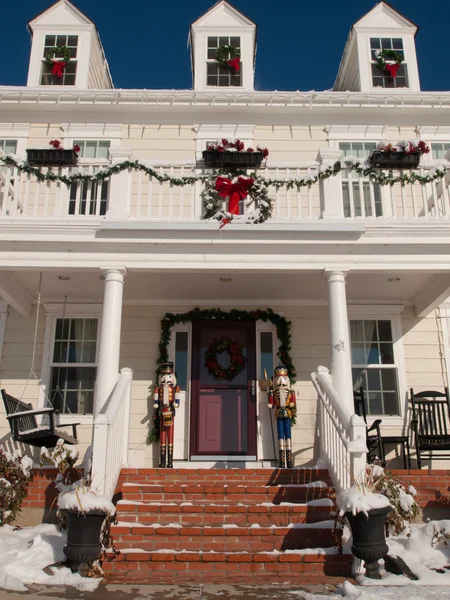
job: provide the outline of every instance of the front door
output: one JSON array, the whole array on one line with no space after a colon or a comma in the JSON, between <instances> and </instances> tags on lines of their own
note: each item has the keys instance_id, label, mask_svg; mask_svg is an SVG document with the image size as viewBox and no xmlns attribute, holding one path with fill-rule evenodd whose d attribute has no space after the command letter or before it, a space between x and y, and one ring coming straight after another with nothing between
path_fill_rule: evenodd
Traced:
<instances>
[{"instance_id":1,"label":"front door","mask_svg":"<svg viewBox=\"0 0 450 600\"><path fill-rule=\"evenodd\" d=\"M205 320L193 322L191 437L191 456L256 456L256 371L255 348L255 323L251 321L227 321ZM238 343L245 359L245 365L241 372L231 378L229 370L230 364L230 354L228 349L215 355L221 368L225 370L230 379L221 379L217 377L217 371L210 372L205 362L214 346L223 338Z\"/></svg>"}]
</instances>

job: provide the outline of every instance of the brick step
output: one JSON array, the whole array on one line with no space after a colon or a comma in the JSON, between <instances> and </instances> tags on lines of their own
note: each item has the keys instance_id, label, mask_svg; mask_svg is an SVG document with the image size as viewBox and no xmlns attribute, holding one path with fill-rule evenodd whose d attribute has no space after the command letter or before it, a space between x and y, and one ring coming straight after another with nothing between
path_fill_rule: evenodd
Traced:
<instances>
[{"instance_id":1,"label":"brick step","mask_svg":"<svg viewBox=\"0 0 450 600\"><path fill-rule=\"evenodd\" d=\"M291 523L311 523L325 520L334 516L335 506L330 499L321 499L305 504L276 505L272 504L238 505L183 504L143 503L129 502L125 500L119 501L117 505L118 517L120 521L147 524L157 522L161 525L172 523L180 524L186 526L197 526L201 525L220 526L228 524L235 524L241 526L249 526L256 524L263 526L286 526Z\"/></svg>"},{"instance_id":2,"label":"brick step","mask_svg":"<svg viewBox=\"0 0 450 600\"><path fill-rule=\"evenodd\" d=\"M319 480L324 481L331 486L331 482L328 471L324 469L308 468L282 469L164 469L139 469L123 468L119 480L119 488L125 483L174 483L185 482L193 484L238 483L252 485L304 484Z\"/></svg>"},{"instance_id":3,"label":"brick step","mask_svg":"<svg viewBox=\"0 0 450 600\"><path fill-rule=\"evenodd\" d=\"M316 553L284 552L270 554L264 553L215 553L183 552L179 553L145 552L122 552L113 559L112 552L108 552L112 562L105 560L102 565L108 583L139 583L144 584L173 583L175 579L178 584L191 582L230 583L271 583L275 582L292 583L338 583L351 576L352 555L348 553L339 558L333 548L325 553Z\"/></svg>"},{"instance_id":4,"label":"brick step","mask_svg":"<svg viewBox=\"0 0 450 600\"><path fill-rule=\"evenodd\" d=\"M160 526L128 525L122 522L111 528L115 546L119 550L132 548L153 552L168 550L174 551L217 552L268 552L322 547L334 547L334 520L319 523L307 524L300 524L292 527L272 527L268 528L256 527L200 527Z\"/></svg>"},{"instance_id":5,"label":"brick step","mask_svg":"<svg viewBox=\"0 0 450 600\"><path fill-rule=\"evenodd\" d=\"M330 497L330 489L324 481L317 481L306 484L273 486L223 485L207 485L137 484L125 483L121 489L123 500L129 500L141 502L182 502L234 504L242 503L253 504L265 502L276 504L283 502L305 503L312 500Z\"/></svg>"}]
</instances>

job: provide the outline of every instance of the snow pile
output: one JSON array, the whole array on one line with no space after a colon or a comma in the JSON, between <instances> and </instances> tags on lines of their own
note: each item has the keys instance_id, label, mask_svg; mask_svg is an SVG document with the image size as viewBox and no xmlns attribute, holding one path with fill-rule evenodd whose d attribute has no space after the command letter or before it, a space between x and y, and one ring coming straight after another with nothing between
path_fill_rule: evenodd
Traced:
<instances>
[{"instance_id":1,"label":"snow pile","mask_svg":"<svg viewBox=\"0 0 450 600\"><path fill-rule=\"evenodd\" d=\"M61 510L76 510L83 513L94 512L100 511L112 516L115 514L116 510L111 501L102 496L97 496L93 491L83 487L82 482L76 482L71 486L76 486L74 490L60 493L58 497L58 508Z\"/></svg>"},{"instance_id":2,"label":"snow pile","mask_svg":"<svg viewBox=\"0 0 450 600\"><path fill-rule=\"evenodd\" d=\"M371 493L365 489L361 489L357 486L352 486L352 487L339 493L336 500L336 503L340 510L339 515L343 516L346 512L350 512L354 515L361 512L368 516L368 510L390 506L390 502L384 495L376 493Z\"/></svg>"},{"instance_id":3,"label":"snow pile","mask_svg":"<svg viewBox=\"0 0 450 600\"><path fill-rule=\"evenodd\" d=\"M55 525L45 524L34 527L29 527L17 530L7 524L0 529L0 588L21 592L28 591L27 584L59 585L67 585L83 591L92 591L98 587L100 579L85 578L65 567L51 567L57 563L66 560L63 550L66 540L66 534L58 531ZM50 573L44 572L45 568L50 566Z\"/></svg>"}]
</instances>

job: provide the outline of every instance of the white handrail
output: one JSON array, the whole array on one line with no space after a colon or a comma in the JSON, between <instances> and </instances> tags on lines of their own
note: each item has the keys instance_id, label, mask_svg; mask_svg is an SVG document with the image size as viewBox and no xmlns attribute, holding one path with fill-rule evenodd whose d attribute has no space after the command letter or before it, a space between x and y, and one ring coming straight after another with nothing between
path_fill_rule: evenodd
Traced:
<instances>
[{"instance_id":1,"label":"white handrail","mask_svg":"<svg viewBox=\"0 0 450 600\"><path fill-rule=\"evenodd\" d=\"M319 366L316 372L311 373L311 380L318 394L319 422L318 432L320 447L320 457L327 465L337 493L344 489L348 489L359 476L365 467L367 451L366 442L366 427L363 419L355 414L351 414L340 400L339 396L333 384L331 375L326 367Z\"/></svg>"},{"instance_id":2,"label":"white handrail","mask_svg":"<svg viewBox=\"0 0 450 600\"><path fill-rule=\"evenodd\" d=\"M128 368L122 368L120 376L110 396L95 419L94 423L93 442L92 478L91 487L97 494L112 499L121 469L128 461L129 431L130 408L133 371Z\"/></svg>"}]
</instances>

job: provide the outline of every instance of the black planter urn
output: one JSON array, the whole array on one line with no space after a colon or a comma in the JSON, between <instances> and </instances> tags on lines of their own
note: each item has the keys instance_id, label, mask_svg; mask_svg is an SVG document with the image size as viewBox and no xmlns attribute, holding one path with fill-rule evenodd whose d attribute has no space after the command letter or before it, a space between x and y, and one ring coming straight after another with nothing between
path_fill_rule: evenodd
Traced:
<instances>
[{"instance_id":1,"label":"black planter urn","mask_svg":"<svg viewBox=\"0 0 450 600\"><path fill-rule=\"evenodd\" d=\"M207 168L259 168L263 159L263 152L230 152L226 151L222 152L210 150L204 150L203 155L204 163Z\"/></svg>"},{"instance_id":2,"label":"black planter urn","mask_svg":"<svg viewBox=\"0 0 450 600\"><path fill-rule=\"evenodd\" d=\"M417 152L415 153L407 153L403 151L394 152L390 151L374 150L370 155L369 160L372 167L386 170L393 169L416 169L419 165L421 154Z\"/></svg>"},{"instance_id":3,"label":"black planter urn","mask_svg":"<svg viewBox=\"0 0 450 600\"><path fill-rule=\"evenodd\" d=\"M101 549L101 545L100 538L102 526L107 514L101 511L95 511L87 513L82 513L72 510L65 510L67 521L68 530L67 535L67 543L63 549L67 559L65 564L74 572L78 571L82 563L91 563L100 557Z\"/></svg>"},{"instance_id":4,"label":"black planter urn","mask_svg":"<svg viewBox=\"0 0 450 600\"><path fill-rule=\"evenodd\" d=\"M27 149L27 161L30 166L56 166L60 167L67 166L73 166L77 164L78 155L74 150L70 149L54 148L48 149Z\"/></svg>"},{"instance_id":5,"label":"black planter urn","mask_svg":"<svg viewBox=\"0 0 450 600\"><path fill-rule=\"evenodd\" d=\"M385 539L385 523L388 513L392 510L390 506L374 509L368 511L368 516L361 512L354 515L349 512L345 513L352 531L353 541L351 550L354 556L361 559L365 562L366 577L374 579L382 579L379 570L378 560L384 558L388 553L389 549Z\"/></svg>"}]
</instances>

